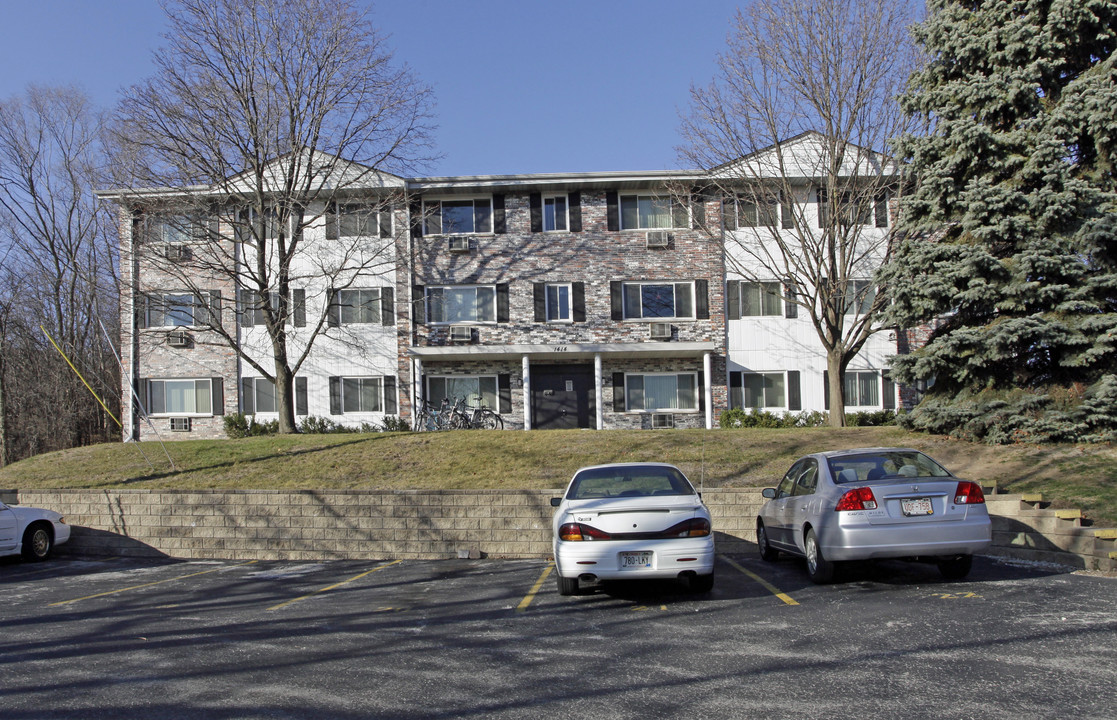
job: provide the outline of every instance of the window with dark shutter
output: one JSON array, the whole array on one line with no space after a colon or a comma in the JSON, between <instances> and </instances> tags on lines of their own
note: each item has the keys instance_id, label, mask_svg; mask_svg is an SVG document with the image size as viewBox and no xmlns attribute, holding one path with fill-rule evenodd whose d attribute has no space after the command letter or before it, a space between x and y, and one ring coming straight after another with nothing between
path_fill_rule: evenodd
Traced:
<instances>
[{"instance_id":1,"label":"window with dark shutter","mask_svg":"<svg viewBox=\"0 0 1117 720\"><path fill-rule=\"evenodd\" d=\"M538 193L530 193L529 198L530 222L530 232L535 233L543 232L542 194Z\"/></svg>"},{"instance_id":2,"label":"window with dark shutter","mask_svg":"<svg viewBox=\"0 0 1117 720\"><path fill-rule=\"evenodd\" d=\"M585 282L574 282L572 285L572 318L573 322L586 322L585 294Z\"/></svg>"},{"instance_id":3,"label":"window with dark shutter","mask_svg":"<svg viewBox=\"0 0 1117 720\"><path fill-rule=\"evenodd\" d=\"M622 413L626 411L625 391L624 372L613 372L613 412Z\"/></svg>"},{"instance_id":4,"label":"window with dark shutter","mask_svg":"<svg viewBox=\"0 0 1117 720\"><path fill-rule=\"evenodd\" d=\"M788 407L789 411L802 411L800 371L787 371L787 378Z\"/></svg>"},{"instance_id":5,"label":"window with dark shutter","mask_svg":"<svg viewBox=\"0 0 1117 720\"><path fill-rule=\"evenodd\" d=\"M623 296L623 290L624 284L620 281L610 281L611 308L611 319L615 321L620 321L624 319Z\"/></svg>"},{"instance_id":6,"label":"window with dark shutter","mask_svg":"<svg viewBox=\"0 0 1117 720\"><path fill-rule=\"evenodd\" d=\"M710 319L708 292L708 281L704 279L700 279L694 281L695 307L695 315L696 319Z\"/></svg>"},{"instance_id":7,"label":"window with dark shutter","mask_svg":"<svg viewBox=\"0 0 1117 720\"><path fill-rule=\"evenodd\" d=\"M307 377L294 377L295 403L295 414L299 416L304 416L308 415L308 402Z\"/></svg>"},{"instance_id":8,"label":"window with dark shutter","mask_svg":"<svg viewBox=\"0 0 1117 720\"><path fill-rule=\"evenodd\" d=\"M386 415L395 415L398 411L396 384L396 376L383 376L383 386L384 398L383 407Z\"/></svg>"},{"instance_id":9,"label":"window with dark shutter","mask_svg":"<svg viewBox=\"0 0 1117 720\"><path fill-rule=\"evenodd\" d=\"M249 415L255 414L255 403L254 378L242 378L241 383L241 410L242 414Z\"/></svg>"},{"instance_id":10,"label":"window with dark shutter","mask_svg":"<svg viewBox=\"0 0 1117 720\"><path fill-rule=\"evenodd\" d=\"M338 415L342 414L341 399L341 377L329 377L328 381L329 385L329 403L331 415Z\"/></svg>"},{"instance_id":11,"label":"window with dark shutter","mask_svg":"<svg viewBox=\"0 0 1117 720\"><path fill-rule=\"evenodd\" d=\"M547 320L546 315L546 283L533 283L533 296L534 318L534 322L544 322Z\"/></svg>"},{"instance_id":12,"label":"window with dark shutter","mask_svg":"<svg viewBox=\"0 0 1117 720\"><path fill-rule=\"evenodd\" d=\"M211 413L216 416L225 414L223 384L223 378L219 377L210 378L211 384Z\"/></svg>"},{"instance_id":13,"label":"window with dark shutter","mask_svg":"<svg viewBox=\"0 0 1117 720\"><path fill-rule=\"evenodd\" d=\"M883 409L888 410L896 410L896 395L895 384L891 379L889 371L882 371L882 393Z\"/></svg>"},{"instance_id":14,"label":"window with dark shutter","mask_svg":"<svg viewBox=\"0 0 1117 720\"><path fill-rule=\"evenodd\" d=\"M614 191L606 192L607 212L607 231L620 231L619 203L618 193Z\"/></svg>"},{"instance_id":15,"label":"window with dark shutter","mask_svg":"<svg viewBox=\"0 0 1117 720\"><path fill-rule=\"evenodd\" d=\"M511 383L511 379L509 374L500 374L497 376L498 384L498 413L512 413Z\"/></svg>"},{"instance_id":16,"label":"window with dark shutter","mask_svg":"<svg viewBox=\"0 0 1117 720\"><path fill-rule=\"evenodd\" d=\"M581 232L583 229L582 225L581 206L581 194L577 190L568 194L569 212L569 230L572 232Z\"/></svg>"},{"instance_id":17,"label":"window with dark shutter","mask_svg":"<svg viewBox=\"0 0 1117 720\"><path fill-rule=\"evenodd\" d=\"M493 214L493 228L494 234L505 234L507 230L505 202L505 196L502 194L494 194L492 198Z\"/></svg>"},{"instance_id":18,"label":"window with dark shutter","mask_svg":"<svg viewBox=\"0 0 1117 720\"><path fill-rule=\"evenodd\" d=\"M382 287L380 290L380 303L381 321L384 326L391 326L395 325L395 315L394 288L390 287Z\"/></svg>"},{"instance_id":19,"label":"window with dark shutter","mask_svg":"<svg viewBox=\"0 0 1117 720\"><path fill-rule=\"evenodd\" d=\"M785 318L792 319L797 318L798 314L797 293L796 286L792 283L786 283L784 286L785 299L784 306L784 312Z\"/></svg>"},{"instance_id":20,"label":"window with dark shutter","mask_svg":"<svg viewBox=\"0 0 1117 720\"><path fill-rule=\"evenodd\" d=\"M509 294L509 284L496 284L496 321L499 323L506 323L510 321Z\"/></svg>"},{"instance_id":21,"label":"window with dark shutter","mask_svg":"<svg viewBox=\"0 0 1117 720\"><path fill-rule=\"evenodd\" d=\"M295 327L305 327L306 323L306 308L305 289L292 289L293 303L293 323Z\"/></svg>"},{"instance_id":22,"label":"window with dark shutter","mask_svg":"<svg viewBox=\"0 0 1117 720\"><path fill-rule=\"evenodd\" d=\"M727 308L727 318L731 320L741 319L740 292L740 280L728 280L726 288Z\"/></svg>"}]
</instances>

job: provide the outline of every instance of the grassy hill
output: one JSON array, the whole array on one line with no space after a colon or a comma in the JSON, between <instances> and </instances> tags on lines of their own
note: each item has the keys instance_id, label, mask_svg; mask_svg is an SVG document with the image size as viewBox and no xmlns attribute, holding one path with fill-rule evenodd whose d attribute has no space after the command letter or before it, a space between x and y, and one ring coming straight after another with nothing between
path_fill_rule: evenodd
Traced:
<instances>
[{"instance_id":1,"label":"grassy hill","mask_svg":"<svg viewBox=\"0 0 1117 720\"><path fill-rule=\"evenodd\" d=\"M580 465L626 461L664 461L679 465L695 484L710 487L773 486L797 456L810 452L862 446L908 446L923 450L960 476L1014 492L1042 492L1058 507L1079 507L1099 524L1117 525L1117 449L1110 446L990 446L907 432L895 427L773 430L575 431L457 431L453 432L314 435L251 438L240 440L107 444L41 455L0 469L0 489L82 488L207 489L302 488L306 489L513 488L561 488Z\"/></svg>"}]
</instances>

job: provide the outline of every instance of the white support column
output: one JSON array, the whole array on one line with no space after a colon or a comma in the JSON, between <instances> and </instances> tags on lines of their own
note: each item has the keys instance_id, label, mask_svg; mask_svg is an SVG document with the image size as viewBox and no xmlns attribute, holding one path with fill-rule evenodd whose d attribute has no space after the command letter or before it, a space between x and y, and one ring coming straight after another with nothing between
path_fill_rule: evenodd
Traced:
<instances>
[{"instance_id":1,"label":"white support column","mask_svg":"<svg viewBox=\"0 0 1117 720\"><path fill-rule=\"evenodd\" d=\"M412 424L414 425L422 400L422 377L423 371L421 358L412 358L411 390L412 412Z\"/></svg>"},{"instance_id":2,"label":"white support column","mask_svg":"<svg viewBox=\"0 0 1117 720\"><path fill-rule=\"evenodd\" d=\"M523 398L524 430L531 430L530 373L530 363L528 355L522 356L522 374Z\"/></svg>"},{"instance_id":3,"label":"white support column","mask_svg":"<svg viewBox=\"0 0 1117 720\"><path fill-rule=\"evenodd\" d=\"M705 399L706 429L711 429L713 425L712 388L712 378L711 374L712 366L712 358L711 353L705 353L703 357L703 367L705 382L705 387L704 391Z\"/></svg>"},{"instance_id":4,"label":"white support column","mask_svg":"<svg viewBox=\"0 0 1117 720\"><path fill-rule=\"evenodd\" d=\"M604 429L603 420L603 389L602 366L602 358L600 353L596 353L594 357L595 404L596 410L596 429L600 430Z\"/></svg>"}]
</instances>

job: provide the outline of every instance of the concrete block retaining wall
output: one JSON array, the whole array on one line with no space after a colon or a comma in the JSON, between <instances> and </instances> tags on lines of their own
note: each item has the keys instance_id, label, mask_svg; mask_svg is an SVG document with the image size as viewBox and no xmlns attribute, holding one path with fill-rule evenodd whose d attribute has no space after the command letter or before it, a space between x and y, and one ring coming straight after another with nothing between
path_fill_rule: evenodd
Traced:
<instances>
[{"instance_id":1,"label":"concrete block retaining wall","mask_svg":"<svg viewBox=\"0 0 1117 720\"><path fill-rule=\"evenodd\" d=\"M64 514L73 529L72 541L59 552L83 555L118 556L166 556L189 559L317 560L326 559L438 559L467 554L507 558L543 558L551 555L550 500L559 490L399 491L243 491L45 490L0 492L3 501L53 509ZM991 496L989 506L994 518L994 553L1050 561L1092 569L1114 569L1115 561L1091 543L1095 531L1082 528L1080 520L1055 518L1054 511L1040 511L1012 496ZM708 489L702 494L713 515L719 552L755 552L755 517L763 500L758 489Z\"/></svg>"}]
</instances>

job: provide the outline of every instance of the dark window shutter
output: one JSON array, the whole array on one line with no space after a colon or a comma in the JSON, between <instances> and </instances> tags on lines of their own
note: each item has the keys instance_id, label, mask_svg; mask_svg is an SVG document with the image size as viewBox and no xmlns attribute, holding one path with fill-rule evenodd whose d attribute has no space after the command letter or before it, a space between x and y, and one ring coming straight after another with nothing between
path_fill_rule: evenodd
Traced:
<instances>
[{"instance_id":1,"label":"dark window shutter","mask_svg":"<svg viewBox=\"0 0 1117 720\"><path fill-rule=\"evenodd\" d=\"M828 226L829 219L828 216L828 208L826 200L826 193L824 189L818 188L816 192L817 209L819 228L824 229Z\"/></svg>"},{"instance_id":2,"label":"dark window shutter","mask_svg":"<svg viewBox=\"0 0 1117 720\"><path fill-rule=\"evenodd\" d=\"M304 416L308 415L308 402L307 377L294 377L295 403L295 414L299 416Z\"/></svg>"},{"instance_id":3,"label":"dark window shutter","mask_svg":"<svg viewBox=\"0 0 1117 720\"><path fill-rule=\"evenodd\" d=\"M398 411L397 403L396 376L383 376L383 382L384 400L383 405L385 414L390 415L395 415Z\"/></svg>"},{"instance_id":4,"label":"dark window shutter","mask_svg":"<svg viewBox=\"0 0 1117 720\"><path fill-rule=\"evenodd\" d=\"M496 285L497 323L506 323L510 321L509 297L509 285L505 283Z\"/></svg>"},{"instance_id":5,"label":"dark window shutter","mask_svg":"<svg viewBox=\"0 0 1117 720\"><path fill-rule=\"evenodd\" d=\"M422 205L419 200L414 200L409 203L410 227L410 233L412 238L420 238L423 234L422 230L423 226Z\"/></svg>"},{"instance_id":6,"label":"dark window shutter","mask_svg":"<svg viewBox=\"0 0 1117 720\"><path fill-rule=\"evenodd\" d=\"M325 215L326 229L326 240L336 240L339 236L339 209L337 203L330 203Z\"/></svg>"},{"instance_id":7,"label":"dark window shutter","mask_svg":"<svg viewBox=\"0 0 1117 720\"><path fill-rule=\"evenodd\" d=\"M143 294L137 294L135 300L135 306L134 310L136 325L140 329L148 327L148 313L149 297Z\"/></svg>"},{"instance_id":8,"label":"dark window shutter","mask_svg":"<svg viewBox=\"0 0 1117 720\"><path fill-rule=\"evenodd\" d=\"M705 385L704 371L699 371L697 374L697 386L696 390L698 395L698 408L700 412L705 412L705 393L704 389Z\"/></svg>"},{"instance_id":9,"label":"dark window shutter","mask_svg":"<svg viewBox=\"0 0 1117 720\"><path fill-rule=\"evenodd\" d=\"M733 196L726 196L722 202L722 219L724 231L733 231L737 229L736 204L736 198Z\"/></svg>"},{"instance_id":10,"label":"dark window shutter","mask_svg":"<svg viewBox=\"0 0 1117 720\"><path fill-rule=\"evenodd\" d=\"M542 211L542 198L540 193L531 193L529 196L530 220L530 232L535 233L543 232Z\"/></svg>"},{"instance_id":11,"label":"dark window shutter","mask_svg":"<svg viewBox=\"0 0 1117 720\"><path fill-rule=\"evenodd\" d=\"M256 324L255 321L257 313L253 306L254 293L246 289L242 289L238 291L238 313L243 327L252 327Z\"/></svg>"},{"instance_id":12,"label":"dark window shutter","mask_svg":"<svg viewBox=\"0 0 1117 720\"><path fill-rule=\"evenodd\" d=\"M619 321L623 320L623 281L610 281L611 307L611 319L615 321Z\"/></svg>"},{"instance_id":13,"label":"dark window shutter","mask_svg":"<svg viewBox=\"0 0 1117 720\"><path fill-rule=\"evenodd\" d=\"M884 228L888 227L888 199L887 192L877 196L874 203L875 217L875 226L878 228Z\"/></svg>"},{"instance_id":14,"label":"dark window shutter","mask_svg":"<svg viewBox=\"0 0 1117 720\"><path fill-rule=\"evenodd\" d=\"M507 230L505 202L505 195L501 194L494 194L492 198L492 203L494 216L493 221L493 232L496 234L505 234Z\"/></svg>"},{"instance_id":15,"label":"dark window shutter","mask_svg":"<svg viewBox=\"0 0 1117 720\"><path fill-rule=\"evenodd\" d=\"M702 279L695 281L694 285L695 299L695 307L696 319L709 319L710 315L709 310L708 287L708 280Z\"/></svg>"},{"instance_id":16,"label":"dark window shutter","mask_svg":"<svg viewBox=\"0 0 1117 720\"><path fill-rule=\"evenodd\" d=\"M328 291L329 305L327 311L327 323L328 327L336 327L340 326L340 309L338 292L335 288Z\"/></svg>"},{"instance_id":17,"label":"dark window shutter","mask_svg":"<svg viewBox=\"0 0 1117 720\"><path fill-rule=\"evenodd\" d=\"M336 376L328 378L329 388L329 401L330 409L329 411L331 415L338 415L342 414L341 409L341 378Z\"/></svg>"},{"instance_id":18,"label":"dark window shutter","mask_svg":"<svg viewBox=\"0 0 1117 720\"><path fill-rule=\"evenodd\" d=\"M792 229L795 227L794 216L794 208L786 193L781 192L780 197L781 219L781 227L784 229Z\"/></svg>"},{"instance_id":19,"label":"dark window shutter","mask_svg":"<svg viewBox=\"0 0 1117 720\"><path fill-rule=\"evenodd\" d=\"M572 309L571 313L573 322L586 322L585 296L585 282L574 282L572 285Z\"/></svg>"},{"instance_id":20,"label":"dark window shutter","mask_svg":"<svg viewBox=\"0 0 1117 720\"><path fill-rule=\"evenodd\" d=\"M211 378L211 411L214 416L225 415L224 402L223 378L219 377Z\"/></svg>"},{"instance_id":21,"label":"dark window shutter","mask_svg":"<svg viewBox=\"0 0 1117 720\"><path fill-rule=\"evenodd\" d=\"M254 378L242 378L241 385L241 403L242 413L246 415L251 415L255 414L254 397Z\"/></svg>"},{"instance_id":22,"label":"dark window shutter","mask_svg":"<svg viewBox=\"0 0 1117 720\"><path fill-rule=\"evenodd\" d=\"M145 413L150 413L154 411L151 408L151 399L149 395L150 386L148 380L144 379L137 379L135 391L138 396L137 402L139 406L139 410Z\"/></svg>"},{"instance_id":23,"label":"dark window shutter","mask_svg":"<svg viewBox=\"0 0 1117 720\"><path fill-rule=\"evenodd\" d=\"M222 310L221 291L218 289L208 291L208 299L209 321L212 326L216 328L221 326L221 316Z\"/></svg>"},{"instance_id":24,"label":"dark window shutter","mask_svg":"<svg viewBox=\"0 0 1117 720\"><path fill-rule=\"evenodd\" d=\"M743 373L740 371L730 371L729 376L729 405L730 409L736 409L743 408L744 403L743 388Z\"/></svg>"},{"instance_id":25,"label":"dark window shutter","mask_svg":"<svg viewBox=\"0 0 1117 720\"><path fill-rule=\"evenodd\" d=\"M787 374L788 411L798 411L802 410L800 379L800 371L788 371Z\"/></svg>"},{"instance_id":26,"label":"dark window shutter","mask_svg":"<svg viewBox=\"0 0 1117 720\"><path fill-rule=\"evenodd\" d=\"M896 399L895 384L891 379L889 371L882 371L882 391L883 409L888 410L896 410Z\"/></svg>"},{"instance_id":27,"label":"dark window shutter","mask_svg":"<svg viewBox=\"0 0 1117 720\"><path fill-rule=\"evenodd\" d=\"M395 325L395 316L394 289L391 287L383 287L381 290L381 321L383 326L391 326Z\"/></svg>"},{"instance_id":28,"label":"dark window shutter","mask_svg":"<svg viewBox=\"0 0 1117 720\"><path fill-rule=\"evenodd\" d=\"M533 283L533 290L534 318L535 322L546 322L546 303L545 299L546 287L545 283Z\"/></svg>"},{"instance_id":29,"label":"dark window shutter","mask_svg":"<svg viewBox=\"0 0 1117 720\"><path fill-rule=\"evenodd\" d=\"M620 231L619 206L619 202L618 193L614 191L606 192L607 212L607 231Z\"/></svg>"},{"instance_id":30,"label":"dark window shutter","mask_svg":"<svg viewBox=\"0 0 1117 720\"><path fill-rule=\"evenodd\" d=\"M300 288L292 290L293 300L293 314L294 318L293 322L295 327L305 327L306 323L306 308L305 289Z\"/></svg>"},{"instance_id":31,"label":"dark window shutter","mask_svg":"<svg viewBox=\"0 0 1117 720\"><path fill-rule=\"evenodd\" d=\"M158 414L166 412L166 407L165 386L163 382L154 383L153 381L148 381L148 387L150 390L150 398L148 410L149 414Z\"/></svg>"},{"instance_id":32,"label":"dark window shutter","mask_svg":"<svg viewBox=\"0 0 1117 720\"><path fill-rule=\"evenodd\" d=\"M830 385L828 369L823 371L824 399L824 410L830 410L830 398L829 393Z\"/></svg>"},{"instance_id":33,"label":"dark window shutter","mask_svg":"<svg viewBox=\"0 0 1117 720\"><path fill-rule=\"evenodd\" d=\"M578 190L568 194L569 226L570 232L581 232L583 229L582 225L581 204L581 194Z\"/></svg>"},{"instance_id":34,"label":"dark window shutter","mask_svg":"<svg viewBox=\"0 0 1117 720\"><path fill-rule=\"evenodd\" d=\"M706 223L706 219L705 196L701 194L694 194L691 199L692 211L692 229L702 229Z\"/></svg>"},{"instance_id":35,"label":"dark window shutter","mask_svg":"<svg viewBox=\"0 0 1117 720\"><path fill-rule=\"evenodd\" d=\"M740 294L740 280L729 280L727 283L726 297L727 307L727 316L729 320L741 319Z\"/></svg>"},{"instance_id":36,"label":"dark window shutter","mask_svg":"<svg viewBox=\"0 0 1117 720\"><path fill-rule=\"evenodd\" d=\"M427 317L425 290L425 286L419 285L414 285L413 290L411 309L415 323L427 323Z\"/></svg>"},{"instance_id":37,"label":"dark window shutter","mask_svg":"<svg viewBox=\"0 0 1117 720\"><path fill-rule=\"evenodd\" d=\"M511 383L511 378L509 374L498 374L498 413L512 413Z\"/></svg>"},{"instance_id":38,"label":"dark window shutter","mask_svg":"<svg viewBox=\"0 0 1117 720\"><path fill-rule=\"evenodd\" d=\"M382 238L388 238L392 236L392 212L390 207L381 209L378 213L378 224L379 236Z\"/></svg>"},{"instance_id":39,"label":"dark window shutter","mask_svg":"<svg viewBox=\"0 0 1117 720\"><path fill-rule=\"evenodd\" d=\"M613 372L613 411L622 413L626 411L625 395L624 376L624 372Z\"/></svg>"},{"instance_id":40,"label":"dark window shutter","mask_svg":"<svg viewBox=\"0 0 1117 720\"><path fill-rule=\"evenodd\" d=\"M796 287L793 283L784 284L784 291L785 295L784 302L784 312L785 318L792 319L797 318L798 314L797 293Z\"/></svg>"}]
</instances>

